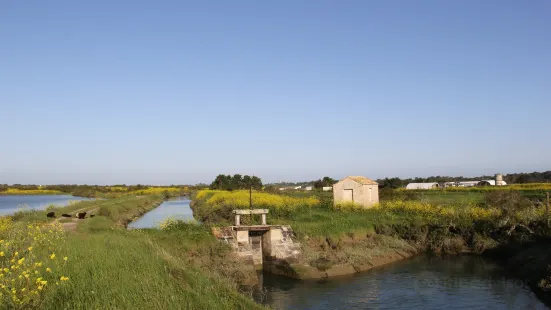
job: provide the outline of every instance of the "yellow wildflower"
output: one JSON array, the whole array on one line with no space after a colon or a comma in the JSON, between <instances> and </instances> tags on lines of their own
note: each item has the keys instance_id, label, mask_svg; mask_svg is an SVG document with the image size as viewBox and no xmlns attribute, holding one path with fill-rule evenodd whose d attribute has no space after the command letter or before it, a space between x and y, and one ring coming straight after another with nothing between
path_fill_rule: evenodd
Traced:
<instances>
[{"instance_id":1,"label":"yellow wildflower","mask_svg":"<svg viewBox=\"0 0 551 310\"><path fill-rule=\"evenodd\" d=\"M20 259L19 258L18 263L19 265L23 264L23 263L25 259L24 257Z\"/></svg>"},{"instance_id":2,"label":"yellow wildflower","mask_svg":"<svg viewBox=\"0 0 551 310\"><path fill-rule=\"evenodd\" d=\"M47 272L51 273L51 269L50 268L46 268L46 272Z\"/></svg>"},{"instance_id":3,"label":"yellow wildflower","mask_svg":"<svg viewBox=\"0 0 551 310\"><path fill-rule=\"evenodd\" d=\"M56 257L55 253L53 253L50 255L50 259L53 259L51 260L55 259L55 255Z\"/></svg>"},{"instance_id":4,"label":"yellow wildflower","mask_svg":"<svg viewBox=\"0 0 551 310\"><path fill-rule=\"evenodd\" d=\"M20 254L16 251L14 254L14 256L18 256Z\"/></svg>"},{"instance_id":5,"label":"yellow wildflower","mask_svg":"<svg viewBox=\"0 0 551 310\"><path fill-rule=\"evenodd\" d=\"M5 255L3 251L0 252L0 257L4 257Z\"/></svg>"},{"instance_id":6,"label":"yellow wildflower","mask_svg":"<svg viewBox=\"0 0 551 310\"><path fill-rule=\"evenodd\" d=\"M68 257L64 257L63 260L66 261L68 260Z\"/></svg>"},{"instance_id":7,"label":"yellow wildflower","mask_svg":"<svg viewBox=\"0 0 551 310\"><path fill-rule=\"evenodd\" d=\"M69 280L69 278L64 276L61 276L60 279L61 281L65 281Z\"/></svg>"},{"instance_id":8,"label":"yellow wildflower","mask_svg":"<svg viewBox=\"0 0 551 310\"><path fill-rule=\"evenodd\" d=\"M28 247L28 251L32 251L33 247Z\"/></svg>"}]
</instances>

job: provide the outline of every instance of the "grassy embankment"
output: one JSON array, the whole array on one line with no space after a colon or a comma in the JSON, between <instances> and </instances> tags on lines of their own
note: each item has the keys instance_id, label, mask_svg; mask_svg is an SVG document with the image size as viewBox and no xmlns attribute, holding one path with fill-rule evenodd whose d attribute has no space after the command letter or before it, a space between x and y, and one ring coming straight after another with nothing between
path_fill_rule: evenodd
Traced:
<instances>
[{"instance_id":1,"label":"grassy embankment","mask_svg":"<svg viewBox=\"0 0 551 310\"><path fill-rule=\"evenodd\" d=\"M517 261L521 260L523 250L537 244L550 244L551 233L546 224L545 209L542 205L532 203L516 191L491 191L487 194L462 190L449 192L407 193L399 191L384 194L381 203L370 209L362 209L352 205L342 205L335 209L329 195L322 193L281 195L262 193L253 193L253 207L270 209L268 222L272 224L290 224L303 246L302 262L318 268L326 268L343 263L352 264L358 272L367 264L377 265L381 258L392 256L395 252L410 254L428 250L449 253L496 253L506 247L510 250L500 253L502 259L517 254ZM220 225L230 224L232 220L231 210L239 208L249 208L249 196L247 191L224 192L218 191L201 191L195 195L193 207L196 218L205 222ZM541 290L550 290L550 273L540 264L538 273L525 274L524 278L534 277Z\"/></svg>"},{"instance_id":2,"label":"grassy embankment","mask_svg":"<svg viewBox=\"0 0 551 310\"><path fill-rule=\"evenodd\" d=\"M163 195L165 197L183 196L189 194L189 188L173 187L140 187L140 189L135 189L131 186L94 186L83 185L79 186L59 186L59 189L53 189L37 188L33 189L7 188L0 189L0 195L67 195L71 195L85 197L108 198L119 198L127 196Z\"/></svg>"},{"instance_id":3,"label":"grassy embankment","mask_svg":"<svg viewBox=\"0 0 551 310\"><path fill-rule=\"evenodd\" d=\"M1 308L82 309L252 309L261 308L250 299L237 292L237 280L245 277L246 271L240 269L228 247L216 241L210 234L208 228L195 224L169 222L162 230L126 230L125 226L130 218L155 207L163 200L160 196L147 197L125 197L117 199L80 202L67 207L56 209L60 213L72 213L78 210L95 210L96 217L80 220L75 232L64 232L61 223L54 225L46 219L43 212L21 213L11 218L3 217L0 226L0 239L2 243L0 266L9 270L0 278ZM36 231L46 235L44 245L31 238L20 238ZM18 265L18 258L26 258L23 264ZM34 266L41 261L42 266ZM50 237L48 231L54 232Z\"/></svg>"},{"instance_id":4,"label":"grassy embankment","mask_svg":"<svg viewBox=\"0 0 551 310\"><path fill-rule=\"evenodd\" d=\"M54 190L37 189L31 190L22 190L13 188L9 188L4 191L0 191L0 196L5 195L63 195L68 194L60 191Z\"/></svg>"}]
</instances>

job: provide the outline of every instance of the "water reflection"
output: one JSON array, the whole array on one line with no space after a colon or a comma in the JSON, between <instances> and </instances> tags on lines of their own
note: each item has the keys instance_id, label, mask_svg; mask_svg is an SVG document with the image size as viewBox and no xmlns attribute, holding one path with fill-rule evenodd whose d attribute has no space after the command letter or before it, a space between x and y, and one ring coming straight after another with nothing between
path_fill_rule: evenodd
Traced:
<instances>
[{"instance_id":1,"label":"water reflection","mask_svg":"<svg viewBox=\"0 0 551 310\"><path fill-rule=\"evenodd\" d=\"M263 274L261 279L265 294L258 292L255 296L256 300L277 309L440 309L444 308L453 309L548 309L523 282L508 277L498 265L478 257L468 256L434 257L420 256L361 274L322 281L300 281L269 274Z\"/></svg>"},{"instance_id":2,"label":"water reflection","mask_svg":"<svg viewBox=\"0 0 551 310\"><path fill-rule=\"evenodd\" d=\"M0 196L0 216L5 215L9 215L21 210L41 210L46 209L49 205L53 204L57 206L65 206L72 201L88 200L91 198L78 197L67 195L8 195L6 196Z\"/></svg>"},{"instance_id":3,"label":"water reflection","mask_svg":"<svg viewBox=\"0 0 551 310\"><path fill-rule=\"evenodd\" d=\"M138 219L129 224L127 228L158 228L162 222L169 218L180 220L194 220L193 213L190 207L190 200L186 197L176 197L164 202L156 208L148 212Z\"/></svg>"}]
</instances>

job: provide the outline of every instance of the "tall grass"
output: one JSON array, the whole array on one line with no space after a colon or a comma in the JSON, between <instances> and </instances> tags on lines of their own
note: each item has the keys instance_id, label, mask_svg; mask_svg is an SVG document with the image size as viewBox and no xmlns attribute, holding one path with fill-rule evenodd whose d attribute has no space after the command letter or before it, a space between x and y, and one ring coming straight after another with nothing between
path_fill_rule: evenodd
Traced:
<instances>
[{"instance_id":1,"label":"tall grass","mask_svg":"<svg viewBox=\"0 0 551 310\"><path fill-rule=\"evenodd\" d=\"M45 299L45 307L52 309L261 309L254 302L239 294L229 285L223 281L209 276L206 272L173 255L145 233L111 230L92 234L70 235L63 250L73 261L64 272L71 280L71 285L64 289L50 292ZM167 243L173 245L179 242L174 239Z\"/></svg>"}]
</instances>

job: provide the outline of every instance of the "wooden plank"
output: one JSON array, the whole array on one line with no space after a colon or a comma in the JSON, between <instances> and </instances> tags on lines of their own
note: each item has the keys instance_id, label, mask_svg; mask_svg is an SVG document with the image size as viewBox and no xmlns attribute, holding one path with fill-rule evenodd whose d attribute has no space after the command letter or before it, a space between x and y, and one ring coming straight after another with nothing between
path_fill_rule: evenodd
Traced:
<instances>
[{"instance_id":1,"label":"wooden plank","mask_svg":"<svg viewBox=\"0 0 551 310\"><path fill-rule=\"evenodd\" d=\"M233 214L241 215L260 214L265 214L269 213L269 210L267 209L254 209L250 210L246 209L240 209L236 210L233 210Z\"/></svg>"},{"instance_id":2,"label":"wooden plank","mask_svg":"<svg viewBox=\"0 0 551 310\"><path fill-rule=\"evenodd\" d=\"M254 225L252 226L234 226L233 229L237 231L265 231L269 230L273 228L280 228L280 225Z\"/></svg>"}]
</instances>

